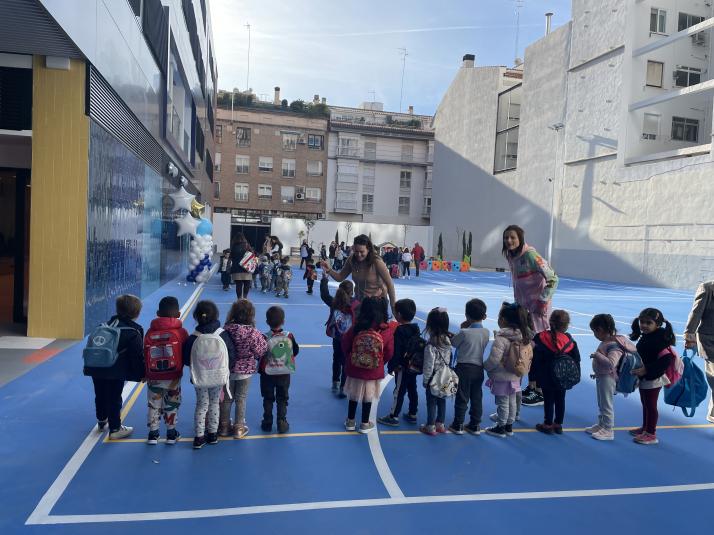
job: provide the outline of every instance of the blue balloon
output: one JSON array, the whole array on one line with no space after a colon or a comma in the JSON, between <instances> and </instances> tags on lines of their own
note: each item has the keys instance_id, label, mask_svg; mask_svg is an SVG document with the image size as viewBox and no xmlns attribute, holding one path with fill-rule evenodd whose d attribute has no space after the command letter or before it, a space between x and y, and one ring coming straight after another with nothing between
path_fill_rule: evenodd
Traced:
<instances>
[{"instance_id":1,"label":"blue balloon","mask_svg":"<svg viewBox=\"0 0 714 535\"><path fill-rule=\"evenodd\" d=\"M195 279L192 274L188 274L186 278L187 282L194 282L195 280Z\"/></svg>"},{"instance_id":2,"label":"blue balloon","mask_svg":"<svg viewBox=\"0 0 714 535\"><path fill-rule=\"evenodd\" d=\"M196 231L198 235L211 235L213 231L213 227L211 221L202 217Z\"/></svg>"}]
</instances>

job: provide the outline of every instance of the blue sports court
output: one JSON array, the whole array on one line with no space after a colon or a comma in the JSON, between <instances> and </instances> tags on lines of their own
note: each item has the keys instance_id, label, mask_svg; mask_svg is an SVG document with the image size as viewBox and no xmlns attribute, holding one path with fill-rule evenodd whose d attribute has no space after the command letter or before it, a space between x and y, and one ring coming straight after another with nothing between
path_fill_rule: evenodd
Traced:
<instances>
[{"instance_id":1,"label":"blue sports court","mask_svg":"<svg viewBox=\"0 0 714 535\"><path fill-rule=\"evenodd\" d=\"M178 427L183 439L176 445L146 446L146 393L144 385L126 384L123 416L135 432L129 440L110 442L96 430L91 380L83 375L80 342L0 388L0 489L0 533L156 533L233 530L242 533L392 533L525 531L533 533L591 533L684 532L708 525L707 510L714 497L714 426L706 422L704 403L692 419L660 401L659 446L645 447L634 444L626 430L642 423L639 396L615 397L616 436L613 442L597 442L582 431L597 420L597 406L588 357L598 344L587 327L592 314L610 312L625 335L633 318L646 306L659 307L680 334L692 302L692 292L561 278L553 306L571 312L571 330L583 357L583 381L568 393L563 436L540 435L533 427L543 419L542 407L524 407L513 437L500 439L489 436L423 435L411 423L363 435L344 431L347 403L330 393L331 342L323 332L328 310L317 294L309 296L296 275L289 300L279 299L287 314L286 329L293 332L301 348L290 390L289 434L280 436L259 431L262 408L257 377L251 384L247 414L250 434L242 440L226 439L197 451L192 450L194 390L184 375L183 398ZM420 323L433 306L447 307L454 330L463 319L464 302L475 296L486 301L490 313L484 325L493 331L500 302L513 299L507 273L424 273L417 279L396 281L397 297L415 299ZM192 333L191 307L200 299L215 300L224 319L235 293L222 291L216 276L202 286L171 283L145 301L140 323L147 326L161 297L173 293L183 305L186 328ZM265 310L277 299L260 293L250 295L257 307L256 326L265 331ZM376 416L389 412L393 383L387 378ZM494 408L493 396L484 391L484 425ZM420 423L425 417L423 390L420 386ZM453 402L447 401L447 424L452 418Z\"/></svg>"}]
</instances>

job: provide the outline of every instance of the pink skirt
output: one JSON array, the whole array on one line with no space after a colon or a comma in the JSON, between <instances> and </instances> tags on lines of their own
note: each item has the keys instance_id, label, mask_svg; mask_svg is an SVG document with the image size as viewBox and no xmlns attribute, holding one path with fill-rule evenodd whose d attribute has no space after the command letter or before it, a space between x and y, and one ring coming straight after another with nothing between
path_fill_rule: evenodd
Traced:
<instances>
[{"instance_id":1,"label":"pink skirt","mask_svg":"<svg viewBox=\"0 0 714 535\"><path fill-rule=\"evenodd\" d=\"M349 377L347 377L344 387L344 392L350 401L363 402L370 402L379 399L380 391L380 380L366 380Z\"/></svg>"}]
</instances>

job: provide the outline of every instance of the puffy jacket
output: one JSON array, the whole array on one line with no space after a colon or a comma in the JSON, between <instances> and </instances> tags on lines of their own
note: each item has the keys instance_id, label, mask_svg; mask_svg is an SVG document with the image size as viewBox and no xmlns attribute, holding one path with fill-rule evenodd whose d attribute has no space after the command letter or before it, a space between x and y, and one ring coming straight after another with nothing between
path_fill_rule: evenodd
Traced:
<instances>
[{"instance_id":1,"label":"puffy jacket","mask_svg":"<svg viewBox=\"0 0 714 535\"><path fill-rule=\"evenodd\" d=\"M444 368L450 366L452 351L450 340L446 338L439 339L431 338L427 344L424 351L423 374L423 386L428 388L434 375Z\"/></svg>"},{"instance_id":2,"label":"puffy jacket","mask_svg":"<svg viewBox=\"0 0 714 535\"><path fill-rule=\"evenodd\" d=\"M636 351L634 344L626 337L622 335L617 335L615 341L605 341L600 343L595 353L592 354L592 366L593 372L596 377L611 377L617 380L617 368L623 353L622 347L632 352Z\"/></svg>"},{"instance_id":3,"label":"puffy jacket","mask_svg":"<svg viewBox=\"0 0 714 535\"><path fill-rule=\"evenodd\" d=\"M556 339L554 345L552 337L552 331L548 330L539 333L534 339L533 360L529 377L532 377L537 383L539 387L550 388L556 388L552 375L552 364L556 356L563 352L573 358L574 362L580 363L580 354L577 344L573 338L567 333L556 332Z\"/></svg>"},{"instance_id":4,"label":"puffy jacket","mask_svg":"<svg viewBox=\"0 0 714 535\"><path fill-rule=\"evenodd\" d=\"M512 341L521 340L522 336L520 330L516 329L506 328L494 333L494 340L488 357L484 362L484 368L488 373L489 378L495 381L503 381L507 382L520 381L521 378L515 374L505 369L503 362L504 357L508 352Z\"/></svg>"},{"instance_id":5,"label":"puffy jacket","mask_svg":"<svg viewBox=\"0 0 714 535\"><path fill-rule=\"evenodd\" d=\"M350 328L341 339L342 347L345 358L345 372L347 377L366 380L380 380L385 377L384 366L393 356L394 348L394 330L396 327L396 321L389 324L382 324L376 327L376 330L382 339L383 343L383 352L381 356L379 367L372 369L367 369L354 366L351 361L353 341L355 336L354 332L354 328Z\"/></svg>"},{"instance_id":6,"label":"puffy jacket","mask_svg":"<svg viewBox=\"0 0 714 535\"><path fill-rule=\"evenodd\" d=\"M263 334L254 327L250 325L242 325L234 323L224 325L224 329L229 333L235 347L236 358L235 363L231 371L240 375L250 375L255 374L258 368L258 362L262 356L266 353L268 346Z\"/></svg>"},{"instance_id":7,"label":"puffy jacket","mask_svg":"<svg viewBox=\"0 0 714 535\"><path fill-rule=\"evenodd\" d=\"M117 327L122 328L119 339L117 360L113 366L108 368L102 368L84 367L83 371L84 375L100 379L132 381L139 381L144 378L145 374L143 351L144 330L140 325L129 319L113 316L108 323L118 320Z\"/></svg>"},{"instance_id":8,"label":"puffy jacket","mask_svg":"<svg viewBox=\"0 0 714 535\"><path fill-rule=\"evenodd\" d=\"M226 345L229 359L229 368L233 369L236 360L235 347L232 339L228 331L225 330L219 335ZM183 345L182 351L184 358L184 364L190 367L190 357L192 348L194 343L197 338L197 334L191 334ZM215 321L207 324L196 326L196 332L204 334L214 333L220 326L220 321Z\"/></svg>"}]
</instances>

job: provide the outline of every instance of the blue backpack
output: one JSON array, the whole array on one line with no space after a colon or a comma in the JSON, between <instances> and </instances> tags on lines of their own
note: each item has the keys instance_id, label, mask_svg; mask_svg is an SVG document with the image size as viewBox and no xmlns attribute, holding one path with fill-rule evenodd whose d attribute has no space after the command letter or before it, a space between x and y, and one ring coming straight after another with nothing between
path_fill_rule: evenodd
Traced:
<instances>
[{"instance_id":1,"label":"blue backpack","mask_svg":"<svg viewBox=\"0 0 714 535\"><path fill-rule=\"evenodd\" d=\"M681 408L683 413L687 417L693 417L697 406L707 397L708 391L708 387L705 376L701 369L694 363L691 357L687 355L687 350L685 349L682 358L684 365L684 369L680 380L665 391L664 399L666 404ZM687 412L691 409L691 413Z\"/></svg>"},{"instance_id":2,"label":"blue backpack","mask_svg":"<svg viewBox=\"0 0 714 535\"><path fill-rule=\"evenodd\" d=\"M121 330L131 329L128 327L118 327L118 319L109 324L103 323L96 327L88 337L87 344L83 351L84 366L92 368L110 368L115 364L118 358L118 347Z\"/></svg>"},{"instance_id":3,"label":"blue backpack","mask_svg":"<svg viewBox=\"0 0 714 535\"><path fill-rule=\"evenodd\" d=\"M643 366L642 360L639 354L635 351L630 351L617 341L617 344L623 353L618 364L617 369L618 376L616 384L616 391L625 395L632 394L637 388L639 384L639 377L631 374L632 370Z\"/></svg>"}]
</instances>

